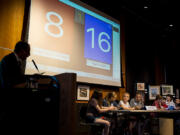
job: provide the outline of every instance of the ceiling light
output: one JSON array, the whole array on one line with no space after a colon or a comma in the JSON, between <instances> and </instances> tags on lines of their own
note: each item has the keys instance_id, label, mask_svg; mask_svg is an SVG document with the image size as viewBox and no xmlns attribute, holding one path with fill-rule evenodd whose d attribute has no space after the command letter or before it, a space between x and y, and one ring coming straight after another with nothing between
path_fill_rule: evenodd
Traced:
<instances>
[{"instance_id":1,"label":"ceiling light","mask_svg":"<svg viewBox=\"0 0 180 135\"><path fill-rule=\"evenodd\" d=\"M144 6L144 9L148 9L148 6Z\"/></svg>"}]
</instances>

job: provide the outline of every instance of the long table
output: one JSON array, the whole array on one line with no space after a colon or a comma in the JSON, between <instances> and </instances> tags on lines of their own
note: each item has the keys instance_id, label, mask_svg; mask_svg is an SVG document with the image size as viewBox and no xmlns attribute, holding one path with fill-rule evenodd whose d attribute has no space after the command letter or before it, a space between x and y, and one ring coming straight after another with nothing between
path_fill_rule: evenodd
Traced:
<instances>
[{"instance_id":1,"label":"long table","mask_svg":"<svg viewBox=\"0 0 180 135\"><path fill-rule=\"evenodd\" d=\"M159 114L163 113L168 114L173 114L180 113L180 110L114 110L110 112L113 113L123 113L124 114L129 113L133 114L133 113L137 114L136 113L138 114L143 113L161 113Z\"/></svg>"},{"instance_id":2,"label":"long table","mask_svg":"<svg viewBox=\"0 0 180 135\"><path fill-rule=\"evenodd\" d=\"M141 119L142 116L146 118L144 119L151 119L149 120L157 119L159 122L159 134L162 135L166 135L166 132L169 135L173 135L174 133L174 120L176 120L179 116L180 118L180 110L115 110L110 112L111 116L117 120L118 122L118 117L122 117L126 119L130 119L131 116L135 116L137 118L137 122L140 118Z\"/></svg>"}]
</instances>

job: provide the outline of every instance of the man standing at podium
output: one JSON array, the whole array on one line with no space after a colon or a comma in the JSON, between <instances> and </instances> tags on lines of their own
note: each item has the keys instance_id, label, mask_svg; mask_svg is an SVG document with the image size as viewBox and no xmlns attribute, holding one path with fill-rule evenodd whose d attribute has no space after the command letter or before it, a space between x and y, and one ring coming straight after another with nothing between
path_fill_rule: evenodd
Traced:
<instances>
[{"instance_id":1,"label":"man standing at podium","mask_svg":"<svg viewBox=\"0 0 180 135\"><path fill-rule=\"evenodd\" d=\"M25 84L26 80L25 79L24 73L25 73L26 60L30 55L30 45L26 42L20 41L16 43L14 50L15 51L7 55L1 60L0 65L0 87L5 88L10 88L17 87L21 84Z\"/></svg>"}]
</instances>

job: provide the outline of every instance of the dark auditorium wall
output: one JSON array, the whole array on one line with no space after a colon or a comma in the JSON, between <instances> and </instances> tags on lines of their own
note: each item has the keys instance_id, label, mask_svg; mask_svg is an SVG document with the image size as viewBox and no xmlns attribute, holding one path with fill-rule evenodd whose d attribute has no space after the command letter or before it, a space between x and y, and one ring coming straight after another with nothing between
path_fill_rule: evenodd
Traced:
<instances>
[{"instance_id":1,"label":"dark auditorium wall","mask_svg":"<svg viewBox=\"0 0 180 135\"><path fill-rule=\"evenodd\" d=\"M126 40L125 38L126 52L126 70L127 90L128 92L132 93L132 97L135 93L135 83L138 82L145 82L146 84L146 89L149 84L152 85L169 84L173 84L174 88L174 89L179 88L180 88L180 68L178 60L180 54L178 45L179 46L177 38L179 38L173 33L164 33L164 31L153 28L153 24L149 24L145 22L142 21L144 20L138 20L135 16L131 16L131 17L125 19L126 21L125 29L125 34Z\"/></svg>"},{"instance_id":2,"label":"dark auditorium wall","mask_svg":"<svg viewBox=\"0 0 180 135\"><path fill-rule=\"evenodd\" d=\"M159 56L159 46L158 37L156 36L156 32L151 29L151 27L139 21L139 22L134 20L136 19L132 17L127 19L126 28L126 32L125 30L126 36L126 61L127 81L127 91L131 92L131 97L134 96L136 89L135 84L138 82L145 82L147 87L148 84L154 85L158 85L162 83L164 83L164 75L163 64Z\"/></svg>"},{"instance_id":3,"label":"dark auditorium wall","mask_svg":"<svg viewBox=\"0 0 180 135\"><path fill-rule=\"evenodd\" d=\"M23 24L24 11L25 5L25 0L0 0L0 45L6 48L14 49L14 46L17 41L21 40L21 39ZM0 59L2 59L2 57L10 52L9 50L0 48Z\"/></svg>"}]
</instances>

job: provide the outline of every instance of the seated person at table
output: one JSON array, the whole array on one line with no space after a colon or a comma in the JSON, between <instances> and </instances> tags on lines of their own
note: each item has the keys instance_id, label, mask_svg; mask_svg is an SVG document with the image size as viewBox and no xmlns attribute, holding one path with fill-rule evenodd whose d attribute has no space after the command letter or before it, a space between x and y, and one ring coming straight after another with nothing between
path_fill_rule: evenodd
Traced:
<instances>
[{"instance_id":1,"label":"seated person at table","mask_svg":"<svg viewBox=\"0 0 180 135\"><path fill-rule=\"evenodd\" d=\"M175 100L176 110L180 110L180 99L177 99Z\"/></svg>"},{"instance_id":2,"label":"seated person at table","mask_svg":"<svg viewBox=\"0 0 180 135\"><path fill-rule=\"evenodd\" d=\"M168 109L172 108L170 109L175 109L176 107L174 101L173 103L173 99L171 95L167 95L166 98L166 104L168 107Z\"/></svg>"},{"instance_id":3,"label":"seated person at table","mask_svg":"<svg viewBox=\"0 0 180 135\"><path fill-rule=\"evenodd\" d=\"M153 103L153 106L157 106L155 107L159 110L165 110L166 108L165 109L165 104L166 103L162 102L162 96L160 95L156 95L156 99Z\"/></svg>"},{"instance_id":4,"label":"seated person at table","mask_svg":"<svg viewBox=\"0 0 180 135\"><path fill-rule=\"evenodd\" d=\"M126 91L123 95L122 100L119 102L119 106L124 110L134 110L135 108L130 106L129 102L130 96L131 95L127 92ZM128 129L130 133L130 135L133 135L133 129L135 125L134 120L135 120L137 119L133 116L130 116L130 120L126 122L128 122Z\"/></svg>"},{"instance_id":5,"label":"seated person at table","mask_svg":"<svg viewBox=\"0 0 180 135\"><path fill-rule=\"evenodd\" d=\"M131 95L127 92L126 91L123 95L122 99L119 103L119 105L122 109L127 110L134 110L135 108L130 106L129 102L130 96Z\"/></svg>"},{"instance_id":6,"label":"seated person at table","mask_svg":"<svg viewBox=\"0 0 180 135\"><path fill-rule=\"evenodd\" d=\"M101 113L107 112L115 109L115 107L113 106L108 107L104 108L102 106L102 93L98 91L94 91L94 92L91 98L88 103L87 111L86 116L86 121L90 123L97 123L104 124L105 126L104 130L103 131L103 135L108 135L109 133L110 122L107 120L105 120L102 116L101 118Z\"/></svg>"},{"instance_id":7,"label":"seated person at table","mask_svg":"<svg viewBox=\"0 0 180 135\"><path fill-rule=\"evenodd\" d=\"M180 119L178 115L177 118L175 119L175 121L174 121L174 129L175 129L175 134L179 135L180 134L180 128L179 128L180 127ZM175 108L176 110L180 110L180 99L177 99L175 101L176 108ZM179 133L179 134L178 133Z\"/></svg>"},{"instance_id":8,"label":"seated person at table","mask_svg":"<svg viewBox=\"0 0 180 135\"><path fill-rule=\"evenodd\" d=\"M102 106L105 108L106 107L112 106L116 107L116 111L117 110L118 104L116 101L117 95L115 92L109 92L105 98L104 98ZM115 131L116 125L116 120L115 119L111 117L110 119L111 123L111 131L112 133L114 129ZM111 115L105 114L103 115L108 117Z\"/></svg>"},{"instance_id":9,"label":"seated person at table","mask_svg":"<svg viewBox=\"0 0 180 135\"><path fill-rule=\"evenodd\" d=\"M130 106L136 108L134 109L139 110L143 108L144 107L143 98L142 100L142 95L141 94L137 92L134 99L133 97L130 101Z\"/></svg>"},{"instance_id":10,"label":"seated person at table","mask_svg":"<svg viewBox=\"0 0 180 135\"><path fill-rule=\"evenodd\" d=\"M133 118L136 120L132 121L132 126L134 129L136 125L136 131L138 135L143 135L145 128L146 128L149 121L149 119L143 114L139 115L141 116L135 117ZM130 101L130 105L131 107L135 107L135 110L139 110L144 108L144 104L142 94L138 92L137 92L134 99L133 97Z\"/></svg>"},{"instance_id":11,"label":"seated person at table","mask_svg":"<svg viewBox=\"0 0 180 135\"><path fill-rule=\"evenodd\" d=\"M103 106L106 107L113 106L117 107L118 105L116 101L117 95L115 92L110 92L110 94L109 92L103 101Z\"/></svg>"},{"instance_id":12,"label":"seated person at table","mask_svg":"<svg viewBox=\"0 0 180 135\"><path fill-rule=\"evenodd\" d=\"M161 100L162 103L161 104L163 108L167 109L168 107L168 105L166 103L166 98L164 97L162 97L162 102Z\"/></svg>"}]
</instances>

